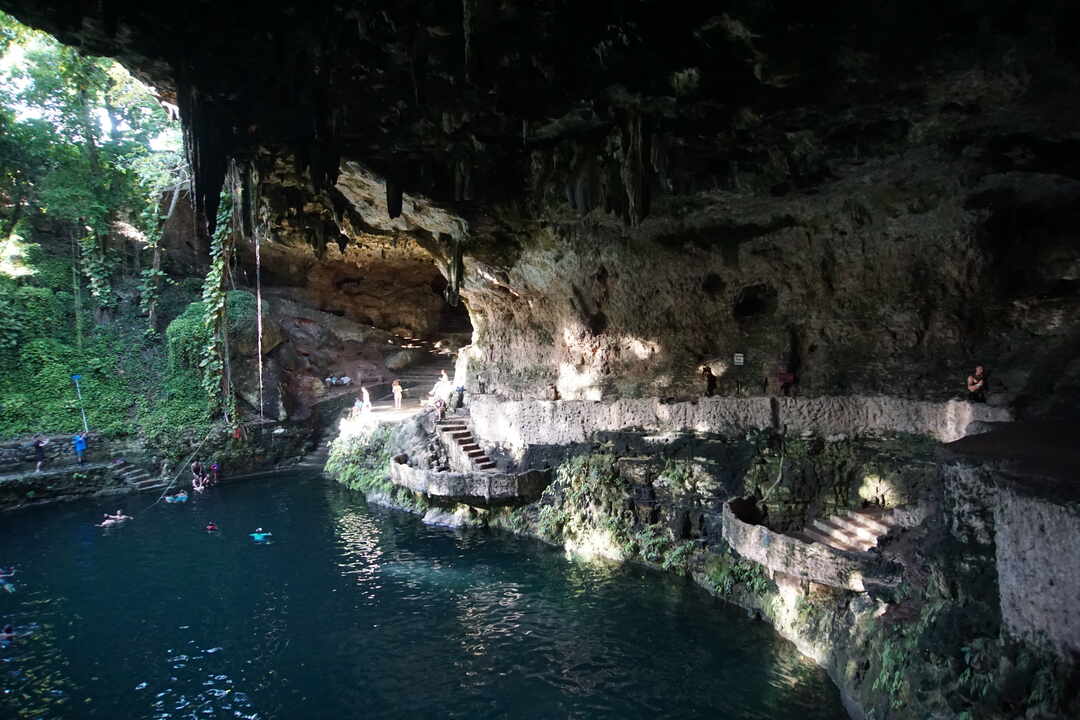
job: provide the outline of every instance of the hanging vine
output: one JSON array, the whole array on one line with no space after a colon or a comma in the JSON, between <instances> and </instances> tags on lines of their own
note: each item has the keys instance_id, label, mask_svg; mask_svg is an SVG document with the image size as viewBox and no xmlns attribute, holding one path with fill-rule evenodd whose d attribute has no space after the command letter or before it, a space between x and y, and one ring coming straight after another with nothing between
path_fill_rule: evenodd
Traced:
<instances>
[{"instance_id":1,"label":"hanging vine","mask_svg":"<svg viewBox=\"0 0 1080 720\"><path fill-rule=\"evenodd\" d=\"M218 208L216 228L211 241L211 265L204 282L202 298L205 306L204 323L209 338L199 365L203 368L203 386L209 398L212 412L221 412L227 421L234 422L236 417L236 401L228 371L229 358L226 301L226 282L232 250L232 203L230 194L223 193L221 202Z\"/></svg>"},{"instance_id":2,"label":"hanging vine","mask_svg":"<svg viewBox=\"0 0 1080 720\"><path fill-rule=\"evenodd\" d=\"M98 233L91 230L78 241L81 258L81 268L89 282L91 294L101 308L110 308L116 303L111 284L113 270L115 263L106 249Z\"/></svg>"}]
</instances>

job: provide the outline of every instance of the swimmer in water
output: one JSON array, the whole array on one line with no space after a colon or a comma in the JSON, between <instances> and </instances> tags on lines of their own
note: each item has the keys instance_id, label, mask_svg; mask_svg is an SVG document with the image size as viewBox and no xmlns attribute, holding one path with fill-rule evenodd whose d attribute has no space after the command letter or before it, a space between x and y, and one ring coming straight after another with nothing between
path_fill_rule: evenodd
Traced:
<instances>
[{"instance_id":1,"label":"swimmer in water","mask_svg":"<svg viewBox=\"0 0 1080 720\"><path fill-rule=\"evenodd\" d=\"M0 642L5 643L9 643L14 640L16 636L12 625L7 623L0 632Z\"/></svg>"},{"instance_id":2,"label":"swimmer in water","mask_svg":"<svg viewBox=\"0 0 1080 720\"><path fill-rule=\"evenodd\" d=\"M266 542L268 538L272 537L272 532L264 531L261 527L256 529L256 531L250 534L255 542Z\"/></svg>"},{"instance_id":3,"label":"swimmer in water","mask_svg":"<svg viewBox=\"0 0 1080 720\"><path fill-rule=\"evenodd\" d=\"M14 576L16 569L12 566L5 570L5 569L0 568L0 581Z\"/></svg>"},{"instance_id":4,"label":"swimmer in water","mask_svg":"<svg viewBox=\"0 0 1080 720\"><path fill-rule=\"evenodd\" d=\"M104 520L96 526L101 527L109 527L120 524L128 520L133 519L133 517L124 514L123 511L118 509L115 515L104 514Z\"/></svg>"},{"instance_id":5,"label":"swimmer in water","mask_svg":"<svg viewBox=\"0 0 1080 720\"><path fill-rule=\"evenodd\" d=\"M219 529L213 521L209 522L205 529L208 532L214 532L218 530Z\"/></svg>"}]
</instances>

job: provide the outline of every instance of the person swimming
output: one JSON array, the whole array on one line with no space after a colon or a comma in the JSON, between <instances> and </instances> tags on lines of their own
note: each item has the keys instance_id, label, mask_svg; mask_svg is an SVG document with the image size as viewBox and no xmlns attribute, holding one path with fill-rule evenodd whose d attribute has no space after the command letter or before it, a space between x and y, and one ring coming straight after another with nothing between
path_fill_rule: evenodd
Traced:
<instances>
[{"instance_id":1,"label":"person swimming","mask_svg":"<svg viewBox=\"0 0 1080 720\"><path fill-rule=\"evenodd\" d=\"M13 626L10 624L6 624L0 632L0 644L4 644L5 646L14 640L16 636Z\"/></svg>"},{"instance_id":2,"label":"person swimming","mask_svg":"<svg viewBox=\"0 0 1080 720\"><path fill-rule=\"evenodd\" d=\"M258 543L267 542L270 537L272 537L272 533L268 531L264 531L261 527L256 529L256 531L250 534L253 540Z\"/></svg>"},{"instance_id":3,"label":"person swimming","mask_svg":"<svg viewBox=\"0 0 1080 720\"><path fill-rule=\"evenodd\" d=\"M171 495L165 496L164 500L168 503L182 503L187 501L189 496L186 491L181 490Z\"/></svg>"},{"instance_id":4,"label":"person swimming","mask_svg":"<svg viewBox=\"0 0 1080 720\"><path fill-rule=\"evenodd\" d=\"M208 532L214 532L219 530L218 526L212 521L207 524L205 530Z\"/></svg>"},{"instance_id":5,"label":"person swimming","mask_svg":"<svg viewBox=\"0 0 1080 720\"><path fill-rule=\"evenodd\" d=\"M15 567L11 567L6 570L0 570L0 586L5 591L11 593L15 592L15 585L8 580L15 575Z\"/></svg>"},{"instance_id":6,"label":"person swimming","mask_svg":"<svg viewBox=\"0 0 1080 720\"><path fill-rule=\"evenodd\" d=\"M132 516L125 515L122 510L118 509L115 515L104 514L104 520L100 523L96 525L99 527L111 527L122 523L133 518Z\"/></svg>"}]
</instances>

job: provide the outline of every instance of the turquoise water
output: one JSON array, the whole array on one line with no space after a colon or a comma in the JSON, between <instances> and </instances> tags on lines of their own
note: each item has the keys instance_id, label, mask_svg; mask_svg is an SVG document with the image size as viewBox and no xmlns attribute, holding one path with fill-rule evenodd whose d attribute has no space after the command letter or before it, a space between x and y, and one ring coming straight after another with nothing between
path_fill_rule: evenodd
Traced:
<instances>
[{"instance_id":1,"label":"turquoise water","mask_svg":"<svg viewBox=\"0 0 1080 720\"><path fill-rule=\"evenodd\" d=\"M609 568L568 561L560 552L526 539L424 526L413 516L366 505L361 497L321 478L276 477L216 488L188 504L147 506L154 496L74 503L8 513L0 518L0 566L17 565L16 593L0 593L0 623L12 622L21 636L0 651L0 718L692 718L844 718L837 692L825 675L765 626L689 585L635 568ZM119 507L136 519L113 531L94 528L102 513ZM273 533L271 544L257 544L247 535L260 526ZM202 529L212 519L222 530L212 535Z\"/></svg>"}]
</instances>

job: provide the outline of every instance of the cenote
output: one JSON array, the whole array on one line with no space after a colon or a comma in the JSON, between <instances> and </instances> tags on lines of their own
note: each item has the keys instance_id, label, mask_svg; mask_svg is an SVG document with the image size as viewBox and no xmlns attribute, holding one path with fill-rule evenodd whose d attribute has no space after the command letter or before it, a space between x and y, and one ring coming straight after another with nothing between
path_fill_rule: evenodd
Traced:
<instances>
[{"instance_id":1,"label":"cenote","mask_svg":"<svg viewBox=\"0 0 1080 720\"><path fill-rule=\"evenodd\" d=\"M0 652L0 715L6 718L613 717L843 718L839 696L825 674L767 627L689 584L635 567L614 567L571 561L554 548L506 534L425 526L415 516L367 504L361 496L319 477L278 475L216 489L184 505L150 504L153 494L99 502L84 501L10 513L5 519L3 562L18 565L17 591L0 597L3 617L24 634ZM136 518L124 527L107 531L92 526L103 512L119 504ZM273 544L255 545L247 534L260 526L273 532ZM222 529L215 534L202 530L212 520Z\"/></svg>"}]
</instances>

